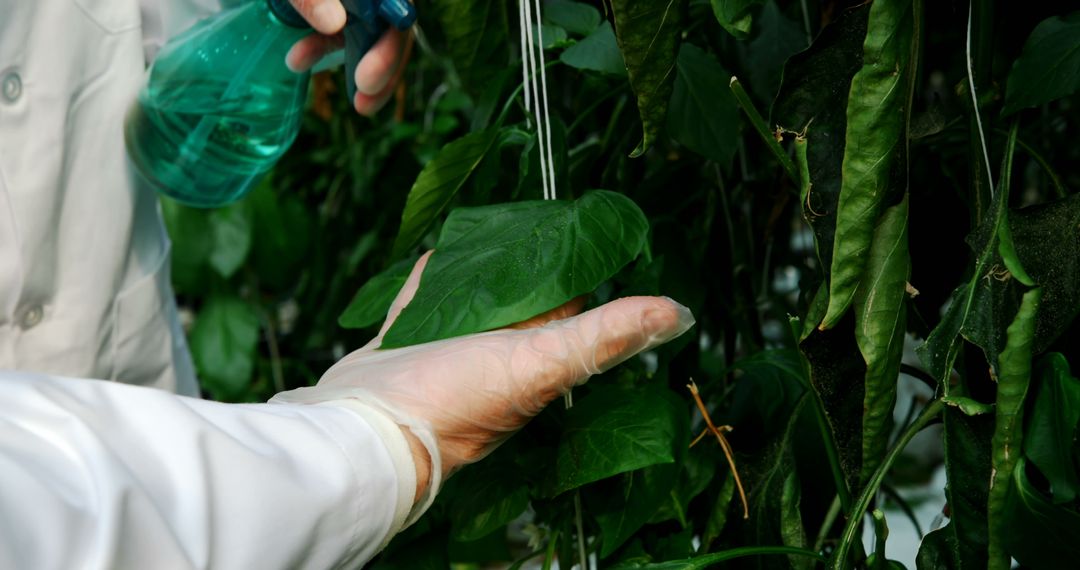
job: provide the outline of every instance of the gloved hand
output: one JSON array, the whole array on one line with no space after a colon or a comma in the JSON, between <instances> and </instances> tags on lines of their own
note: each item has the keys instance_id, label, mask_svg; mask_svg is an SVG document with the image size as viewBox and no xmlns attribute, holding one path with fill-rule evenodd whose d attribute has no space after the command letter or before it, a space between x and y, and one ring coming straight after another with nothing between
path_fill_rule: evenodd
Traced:
<instances>
[{"instance_id":1,"label":"gloved hand","mask_svg":"<svg viewBox=\"0 0 1080 570\"><path fill-rule=\"evenodd\" d=\"M279 394L274 401L314 403L353 398L383 411L407 432L417 469L417 498L425 493L429 473L433 486L462 466L480 460L556 398L595 374L605 371L640 352L670 341L687 331L695 322L689 310L669 299L653 297L623 298L576 316L583 306L582 298L533 319L505 329L390 350L377 350L384 334L415 293L430 252L418 262L394 302L379 333L369 344L345 357L328 370L316 386Z\"/></svg>"},{"instance_id":2,"label":"gloved hand","mask_svg":"<svg viewBox=\"0 0 1080 570\"><path fill-rule=\"evenodd\" d=\"M391 26L360 61L355 70L345 70L355 73L357 91L353 104L358 113L368 116L373 115L385 105L395 90L411 54L413 42L412 31L402 32ZM289 0L292 4L317 32L301 40L294 45L287 56L287 65L294 71L300 72L309 70L325 56L344 47L344 37L342 31L346 22L346 11L339 0Z\"/></svg>"}]
</instances>

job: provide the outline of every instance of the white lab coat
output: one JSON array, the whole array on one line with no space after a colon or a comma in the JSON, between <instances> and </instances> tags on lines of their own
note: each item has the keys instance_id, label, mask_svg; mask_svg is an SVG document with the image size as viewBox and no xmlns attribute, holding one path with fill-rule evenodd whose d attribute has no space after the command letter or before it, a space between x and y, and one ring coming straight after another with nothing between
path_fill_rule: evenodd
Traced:
<instances>
[{"instance_id":1,"label":"white lab coat","mask_svg":"<svg viewBox=\"0 0 1080 570\"><path fill-rule=\"evenodd\" d=\"M0 0L0 569L148 568L319 568L360 566L403 525L415 492L415 468L401 430L385 416L359 404L342 406L283 404L225 405L172 394L198 395L196 382L176 313L169 275L169 246L154 193L139 184L126 163L122 130L125 110L141 86L146 62L166 38L216 8L217 0Z\"/></svg>"}]
</instances>

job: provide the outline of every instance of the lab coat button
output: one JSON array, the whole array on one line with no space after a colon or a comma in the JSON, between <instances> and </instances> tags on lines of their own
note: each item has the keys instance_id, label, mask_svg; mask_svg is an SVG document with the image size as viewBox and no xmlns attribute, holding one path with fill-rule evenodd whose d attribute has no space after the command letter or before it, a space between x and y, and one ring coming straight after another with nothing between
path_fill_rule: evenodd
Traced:
<instances>
[{"instance_id":1,"label":"lab coat button","mask_svg":"<svg viewBox=\"0 0 1080 570\"><path fill-rule=\"evenodd\" d=\"M22 317L21 322L23 328L28 329L33 327L40 323L43 317L43 308L39 305L35 305L27 310Z\"/></svg>"},{"instance_id":2,"label":"lab coat button","mask_svg":"<svg viewBox=\"0 0 1080 570\"><path fill-rule=\"evenodd\" d=\"M5 75L0 83L0 93L7 103L15 103L20 97L22 93L22 83L21 78L17 72L10 72Z\"/></svg>"}]
</instances>

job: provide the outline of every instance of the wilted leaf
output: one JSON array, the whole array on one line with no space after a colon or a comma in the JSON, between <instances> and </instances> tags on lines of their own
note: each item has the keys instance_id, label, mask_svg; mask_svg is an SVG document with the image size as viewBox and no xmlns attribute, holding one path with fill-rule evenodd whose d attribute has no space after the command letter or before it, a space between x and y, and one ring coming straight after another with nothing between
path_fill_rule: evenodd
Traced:
<instances>
[{"instance_id":1,"label":"wilted leaf","mask_svg":"<svg viewBox=\"0 0 1080 570\"><path fill-rule=\"evenodd\" d=\"M636 96L643 127L643 139L631 155L636 158L650 148L660 132L663 125L674 84L676 59L682 23L688 0L665 0L644 2L637 0L611 0L618 42L628 71L631 86Z\"/></svg>"}]
</instances>

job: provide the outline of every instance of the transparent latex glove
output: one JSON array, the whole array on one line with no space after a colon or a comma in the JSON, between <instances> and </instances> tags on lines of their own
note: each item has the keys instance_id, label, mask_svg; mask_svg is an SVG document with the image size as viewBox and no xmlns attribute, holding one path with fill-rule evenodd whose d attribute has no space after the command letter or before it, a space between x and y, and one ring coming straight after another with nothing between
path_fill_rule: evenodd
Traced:
<instances>
[{"instance_id":1,"label":"transparent latex glove","mask_svg":"<svg viewBox=\"0 0 1080 570\"><path fill-rule=\"evenodd\" d=\"M412 51L413 40L412 31L402 32L392 26L361 59L355 70L345 70L355 74L357 90L353 104L357 112L366 116L372 116L385 105L396 89ZM317 32L297 42L287 55L287 64L293 71L300 72L310 70L324 57L343 48L345 41L342 32L346 22L346 12L340 0L291 0L289 1Z\"/></svg>"},{"instance_id":2,"label":"transparent latex glove","mask_svg":"<svg viewBox=\"0 0 1080 570\"><path fill-rule=\"evenodd\" d=\"M351 398L380 409L406 429L417 467L418 498L424 494L430 474L433 486L462 466L480 460L542 410L549 403L581 383L640 352L670 341L687 331L695 322L688 309L669 299L656 297L623 298L576 316L584 302L581 298L531 320L503 329L398 349L378 350L383 335L415 293L430 252L418 262L394 302L379 333L369 344L345 357L328 370L316 386L279 394L274 400L312 403Z\"/></svg>"}]
</instances>

